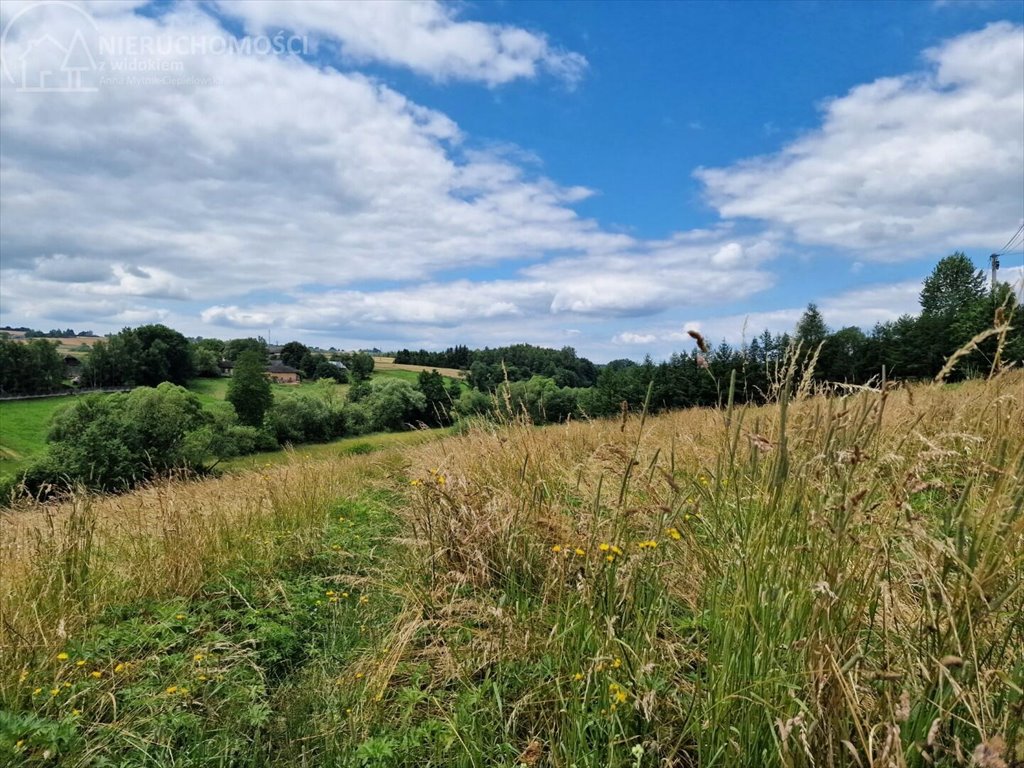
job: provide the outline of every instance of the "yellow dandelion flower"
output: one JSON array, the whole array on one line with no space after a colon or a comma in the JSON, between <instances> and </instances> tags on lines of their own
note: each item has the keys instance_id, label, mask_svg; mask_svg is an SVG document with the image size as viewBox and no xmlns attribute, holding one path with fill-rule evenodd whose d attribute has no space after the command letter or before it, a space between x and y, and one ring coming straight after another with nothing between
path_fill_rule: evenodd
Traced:
<instances>
[{"instance_id":1,"label":"yellow dandelion flower","mask_svg":"<svg viewBox=\"0 0 1024 768\"><path fill-rule=\"evenodd\" d=\"M611 554L607 554L605 558L607 562L611 563L615 561L615 556Z\"/></svg>"},{"instance_id":2,"label":"yellow dandelion flower","mask_svg":"<svg viewBox=\"0 0 1024 768\"><path fill-rule=\"evenodd\" d=\"M87 663L85 659L81 659L77 661L76 662L76 667L83 667Z\"/></svg>"},{"instance_id":3,"label":"yellow dandelion flower","mask_svg":"<svg viewBox=\"0 0 1024 768\"><path fill-rule=\"evenodd\" d=\"M556 554L561 553L563 550L562 546L557 544L551 547L551 552L555 553Z\"/></svg>"},{"instance_id":4,"label":"yellow dandelion flower","mask_svg":"<svg viewBox=\"0 0 1024 768\"><path fill-rule=\"evenodd\" d=\"M334 604L338 602L339 598L335 596L331 596L328 601L330 604Z\"/></svg>"},{"instance_id":5,"label":"yellow dandelion flower","mask_svg":"<svg viewBox=\"0 0 1024 768\"><path fill-rule=\"evenodd\" d=\"M333 590L329 590L325 592L326 596L330 597L335 595L335 593Z\"/></svg>"},{"instance_id":6,"label":"yellow dandelion flower","mask_svg":"<svg viewBox=\"0 0 1024 768\"><path fill-rule=\"evenodd\" d=\"M611 550L615 555L620 555L620 557L623 553L623 550L619 547L616 545L612 545Z\"/></svg>"},{"instance_id":7,"label":"yellow dandelion flower","mask_svg":"<svg viewBox=\"0 0 1024 768\"><path fill-rule=\"evenodd\" d=\"M16 742L15 747L15 748L20 750L23 746L25 742L24 739L21 739Z\"/></svg>"},{"instance_id":8,"label":"yellow dandelion flower","mask_svg":"<svg viewBox=\"0 0 1024 768\"><path fill-rule=\"evenodd\" d=\"M573 680L577 682L584 680L584 675L581 673L577 673L573 675Z\"/></svg>"},{"instance_id":9,"label":"yellow dandelion flower","mask_svg":"<svg viewBox=\"0 0 1024 768\"><path fill-rule=\"evenodd\" d=\"M418 479L414 479L410 481L410 485L413 486L418 486L422 485L422 481Z\"/></svg>"},{"instance_id":10,"label":"yellow dandelion flower","mask_svg":"<svg viewBox=\"0 0 1024 768\"><path fill-rule=\"evenodd\" d=\"M370 601L369 600L368 596L365 595L361 595L359 599L359 604L366 604Z\"/></svg>"},{"instance_id":11,"label":"yellow dandelion flower","mask_svg":"<svg viewBox=\"0 0 1024 768\"><path fill-rule=\"evenodd\" d=\"M182 613L179 613L175 615L175 619L179 620L183 620L186 618L186 614Z\"/></svg>"},{"instance_id":12,"label":"yellow dandelion flower","mask_svg":"<svg viewBox=\"0 0 1024 768\"><path fill-rule=\"evenodd\" d=\"M120 673L124 671L126 667L127 666L123 663L118 663L114 668L114 672L116 673Z\"/></svg>"},{"instance_id":13,"label":"yellow dandelion flower","mask_svg":"<svg viewBox=\"0 0 1024 768\"><path fill-rule=\"evenodd\" d=\"M184 696L188 694L189 690L189 689L185 687L181 687L179 693Z\"/></svg>"},{"instance_id":14,"label":"yellow dandelion flower","mask_svg":"<svg viewBox=\"0 0 1024 768\"><path fill-rule=\"evenodd\" d=\"M55 697L56 696L60 693L61 689L59 687L55 687L50 690L50 695Z\"/></svg>"},{"instance_id":15,"label":"yellow dandelion flower","mask_svg":"<svg viewBox=\"0 0 1024 768\"><path fill-rule=\"evenodd\" d=\"M197 676L197 679L201 681L205 681L209 678L205 675L201 674Z\"/></svg>"},{"instance_id":16,"label":"yellow dandelion flower","mask_svg":"<svg viewBox=\"0 0 1024 768\"><path fill-rule=\"evenodd\" d=\"M32 694L33 696L37 696L38 695L42 692L42 688L41 687L37 687L33 690Z\"/></svg>"},{"instance_id":17,"label":"yellow dandelion flower","mask_svg":"<svg viewBox=\"0 0 1024 768\"><path fill-rule=\"evenodd\" d=\"M19 682L24 682L27 678L29 674L27 670L22 670L20 674L19 675Z\"/></svg>"},{"instance_id":18,"label":"yellow dandelion flower","mask_svg":"<svg viewBox=\"0 0 1024 768\"><path fill-rule=\"evenodd\" d=\"M437 479L437 483L440 485L444 485L446 484L446 480L445 476L441 475L438 475L436 479Z\"/></svg>"},{"instance_id":19,"label":"yellow dandelion flower","mask_svg":"<svg viewBox=\"0 0 1024 768\"><path fill-rule=\"evenodd\" d=\"M204 654L200 653L196 653L193 657L194 662L201 662L205 658Z\"/></svg>"},{"instance_id":20,"label":"yellow dandelion flower","mask_svg":"<svg viewBox=\"0 0 1024 768\"><path fill-rule=\"evenodd\" d=\"M360 672L355 674L355 679L361 679L364 677L364 673L363 673Z\"/></svg>"},{"instance_id":21,"label":"yellow dandelion flower","mask_svg":"<svg viewBox=\"0 0 1024 768\"><path fill-rule=\"evenodd\" d=\"M71 687L71 683L66 681L63 684L63 688L65 688L66 689Z\"/></svg>"},{"instance_id":22,"label":"yellow dandelion flower","mask_svg":"<svg viewBox=\"0 0 1024 768\"><path fill-rule=\"evenodd\" d=\"M622 666L622 662L621 658L617 657L616 656L613 660L611 667L616 669L621 667Z\"/></svg>"},{"instance_id":23,"label":"yellow dandelion flower","mask_svg":"<svg viewBox=\"0 0 1024 768\"><path fill-rule=\"evenodd\" d=\"M599 546L599 550L603 552L608 552L611 548L609 544L607 543L602 542Z\"/></svg>"},{"instance_id":24,"label":"yellow dandelion flower","mask_svg":"<svg viewBox=\"0 0 1024 768\"><path fill-rule=\"evenodd\" d=\"M76 717L81 715L81 710L76 708L71 710L71 716Z\"/></svg>"},{"instance_id":25,"label":"yellow dandelion flower","mask_svg":"<svg viewBox=\"0 0 1024 768\"><path fill-rule=\"evenodd\" d=\"M56 658L61 661L65 661L68 660L69 656L67 653L63 652L57 654Z\"/></svg>"},{"instance_id":26,"label":"yellow dandelion flower","mask_svg":"<svg viewBox=\"0 0 1024 768\"><path fill-rule=\"evenodd\" d=\"M620 703L624 703L628 700L628 695L623 691L619 689L614 695L615 702Z\"/></svg>"},{"instance_id":27,"label":"yellow dandelion flower","mask_svg":"<svg viewBox=\"0 0 1024 768\"><path fill-rule=\"evenodd\" d=\"M92 678L97 679L101 678L102 676L102 672L98 670L93 670L90 674Z\"/></svg>"},{"instance_id":28,"label":"yellow dandelion flower","mask_svg":"<svg viewBox=\"0 0 1024 768\"><path fill-rule=\"evenodd\" d=\"M341 595L343 598L347 598L349 597L349 593L347 592L342 592Z\"/></svg>"},{"instance_id":29,"label":"yellow dandelion flower","mask_svg":"<svg viewBox=\"0 0 1024 768\"><path fill-rule=\"evenodd\" d=\"M587 553L586 552L583 548L578 547L574 550L574 554L578 556L583 556Z\"/></svg>"},{"instance_id":30,"label":"yellow dandelion flower","mask_svg":"<svg viewBox=\"0 0 1024 768\"><path fill-rule=\"evenodd\" d=\"M674 540L680 540L682 537L680 532L676 528L672 527L667 529L667 532L670 538Z\"/></svg>"},{"instance_id":31,"label":"yellow dandelion flower","mask_svg":"<svg viewBox=\"0 0 1024 768\"><path fill-rule=\"evenodd\" d=\"M165 691L168 695L172 695L176 693L178 691L178 687L175 685L171 685L166 688Z\"/></svg>"}]
</instances>

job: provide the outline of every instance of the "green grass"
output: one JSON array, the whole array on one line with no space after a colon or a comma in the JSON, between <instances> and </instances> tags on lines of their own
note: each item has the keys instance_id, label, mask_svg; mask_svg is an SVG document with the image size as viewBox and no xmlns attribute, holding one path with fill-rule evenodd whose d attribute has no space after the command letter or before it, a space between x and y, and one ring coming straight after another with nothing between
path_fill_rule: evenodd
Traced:
<instances>
[{"instance_id":1,"label":"green grass","mask_svg":"<svg viewBox=\"0 0 1024 768\"><path fill-rule=\"evenodd\" d=\"M26 466L31 458L44 450L50 421L54 413L63 406L74 400L74 396L66 396L28 400L6 401L0 402L0 476L15 474Z\"/></svg>"},{"instance_id":2,"label":"green grass","mask_svg":"<svg viewBox=\"0 0 1024 768\"><path fill-rule=\"evenodd\" d=\"M103 765L162 766L266 766L306 750L299 739L312 738L322 727L344 729L368 698L368 678L360 670L367 654L393 619L399 604L377 583L366 578L387 559L397 523L389 494L367 493L356 499L337 503L309 522L265 531L275 556L260 562L248 562L208 580L191 596L156 598L108 606L59 653L24 670L17 690L5 693L0 721L0 763L30 766L93 765L96 751L105 755Z\"/></svg>"}]
</instances>

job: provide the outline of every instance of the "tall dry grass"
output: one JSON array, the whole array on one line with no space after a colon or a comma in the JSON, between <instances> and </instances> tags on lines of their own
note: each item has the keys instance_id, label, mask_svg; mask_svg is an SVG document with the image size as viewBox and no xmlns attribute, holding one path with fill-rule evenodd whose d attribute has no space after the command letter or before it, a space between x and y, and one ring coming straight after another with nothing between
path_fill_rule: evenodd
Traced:
<instances>
[{"instance_id":1,"label":"tall dry grass","mask_svg":"<svg viewBox=\"0 0 1024 768\"><path fill-rule=\"evenodd\" d=\"M438 687L545 659L548 676L527 681L498 726L512 742L545 744L549 765L622 764L645 755L663 765L1003 765L1024 759L1024 509L1024 378L1019 373L950 387L869 388L833 398L799 396L767 407L692 411L539 430L524 423L481 429L412 453L413 503L406 513L415 538L422 615L434 624L427 643L408 652L446 661ZM444 643L445 627L470 622L477 628L470 642Z\"/></svg>"}]
</instances>

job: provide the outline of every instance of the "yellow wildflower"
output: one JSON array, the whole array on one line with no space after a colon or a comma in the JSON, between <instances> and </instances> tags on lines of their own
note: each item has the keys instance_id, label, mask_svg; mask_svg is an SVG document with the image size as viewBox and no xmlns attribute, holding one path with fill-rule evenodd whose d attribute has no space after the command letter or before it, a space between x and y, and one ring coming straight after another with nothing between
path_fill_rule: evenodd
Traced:
<instances>
[{"instance_id":1,"label":"yellow wildflower","mask_svg":"<svg viewBox=\"0 0 1024 768\"><path fill-rule=\"evenodd\" d=\"M599 550L603 552L608 552L610 549L610 545L607 543L602 542L604 543L599 544Z\"/></svg>"},{"instance_id":2,"label":"yellow wildflower","mask_svg":"<svg viewBox=\"0 0 1024 768\"><path fill-rule=\"evenodd\" d=\"M23 739L16 741L15 748L20 750L23 746L25 742L24 739Z\"/></svg>"},{"instance_id":3,"label":"yellow wildflower","mask_svg":"<svg viewBox=\"0 0 1024 768\"><path fill-rule=\"evenodd\" d=\"M171 695L175 694L178 690L178 687L174 685L170 686L169 686L164 690L167 694Z\"/></svg>"},{"instance_id":4,"label":"yellow wildflower","mask_svg":"<svg viewBox=\"0 0 1024 768\"><path fill-rule=\"evenodd\" d=\"M175 615L175 619L179 620L183 620L186 618L186 614L182 613L179 613Z\"/></svg>"},{"instance_id":5,"label":"yellow wildflower","mask_svg":"<svg viewBox=\"0 0 1024 768\"><path fill-rule=\"evenodd\" d=\"M620 690L614 694L614 698L617 703L624 703L628 700L628 696L624 691Z\"/></svg>"},{"instance_id":6,"label":"yellow wildflower","mask_svg":"<svg viewBox=\"0 0 1024 768\"><path fill-rule=\"evenodd\" d=\"M445 485L446 481L446 477L442 475L438 475L436 479L438 484L441 485Z\"/></svg>"},{"instance_id":7,"label":"yellow wildflower","mask_svg":"<svg viewBox=\"0 0 1024 768\"><path fill-rule=\"evenodd\" d=\"M422 485L422 481L418 479L413 479L410 483L411 486L417 486Z\"/></svg>"},{"instance_id":8,"label":"yellow wildflower","mask_svg":"<svg viewBox=\"0 0 1024 768\"><path fill-rule=\"evenodd\" d=\"M615 561L615 556L611 554L607 554L605 558L607 562L611 563Z\"/></svg>"},{"instance_id":9,"label":"yellow wildflower","mask_svg":"<svg viewBox=\"0 0 1024 768\"><path fill-rule=\"evenodd\" d=\"M114 672L116 673L120 673L124 671L126 667L127 666L123 663L118 663L114 668Z\"/></svg>"},{"instance_id":10,"label":"yellow wildflower","mask_svg":"<svg viewBox=\"0 0 1024 768\"><path fill-rule=\"evenodd\" d=\"M97 679L101 678L102 676L102 672L97 670L93 670L90 674L92 678Z\"/></svg>"},{"instance_id":11,"label":"yellow wildflower","mask_svg":"<svg viewBox=\"0 0 1024 768\"><path fill-rule=\"evenodd\" d=\"M578 682L584 680L584 675L581 673L577 673L573 675L573 680Z\"/></svg>"},{"instance_id":12,"label":"yellow wildflower","mask_svg":"<svg viewBox=\"0 0 1024 768\"><path fill-rule=\"evenodd\" d=\"M583 556L587 553L586 552L583 548L577 547L574 551L575 555L579 556Z\"/></svg>"},{"instance_id":13,"label":"yellow wildflower","mask_svg":"<svg viewBox=\"0 0 1024 768\"><path fill-rule=\"evenodd\" d=\"M50 695L52 696L56 696L59 694L61 689L59 687L55 687L50 690Z\"/></svg>"},{"instance_id":14,"label":"yellow wildflower","mask_svg":"<svg viewBox=\"0 0 1024 768\"><path fill-rule=\"evenodd\" d=\"M557 554L563 551L563 549L561 545L560 545L555 544L557 545L555 545L551 547L551 551L556 554Z\"/></svg>"},{"instance_id":15,"label":"yellow wildflower","mask_svg":"<svg viewBox=\"0 0 1024 768\"><path fill-rule=\"evenodd\" d=\"M28 674L29 674L27 670L22 670L19 675L19 682L24 682L26 678L27 680Z\"/></svg>"},{"instance_id":16,"label":"yellow wildflower","mask_svg":"<svg viewBox=\"0 0 1024 768\"><path fill-rule=\"evenodd\" d=\"M204 654L200 653L196 653L192 659L196 662L201 662L205 658Z\"/></svg>"},{"instance_id":17,"label":"yellow wildflower","mask_svg":"<svg viewBox=\"0 0 1024 768\"><path fill-rule=\"evenodd\" d=\"M42 691L42 687L38 687L33 690L32 695L34 696L39 695Z\"/></svg>"},{"instance_id":18,"label":"yellow wildflower","mask_svg":"<svg viewBox=\"0 0 1024 768\"><path fill-rule=\"evenodd\" d=\"M335 595L335 593L333 590L329 590L325 592L326 596L331 597Z\"/></svg>"},{"instance_id":19,"label":"yellow wildflower","mask_svg":"<svg viewBox=\"0 0 1024 768\"><path fill-rule=\"evenodd\" d=\"M359 599L359 604L365 604L369 602L369 597L365 595L361 595Z\"/></svg>"},{"instance_id":20,"label":"yellow wildflower","mask_svg":"<svg viewBox=\"0 0 1024 768\"><path fill-rule=\"evenodd\" d=\"M623 553L622 549L616 545L612 545L611 550L615 555L622 555Z\"/></svg>"},{"instance_id":21,"label":"yellow wildflower","mask_svg":"<svg viewBox=\"0 0 1024 768\"><path fill-rule=\"evenodd\" d=\"M85 659L81 659L77 661L76 662L76 667L83 667L87 663Z\"/></svg>"},{"instance_id":22,"label":"yellow wildflower","mask_svg":"<svg viewBox=\"0 0 1024 768\"><path fill-rule=\"evenodd\" d=\"M622 664L622 662L621 658L617 657L615 657L612 663L612 668L620 668Z\"/></svg>"},{"instance_id":23,"label":"yellow wildflower","mask_svg":"<svg viewBox=\"0 0 1024 768\"><path fill-rule=\"evenodd\" d=\"M75 717L81 715L81 710L76 708L71 710L71 715Z\"/></svg>"},{"instance_id":24,"label":"yellow wildflower","mask_svg":"<svg viewBox=\"0 0 1024 768\"><path fill-rule=\"evenodd\" d=\"M57 654L56 658L59 660L63 661L68 660L69 656L66 652L62 652Z\"/></svg>"},{"instance_id":25,"label":"yellow wildflower","mask_svg":"<svg viewBox=\"0 0 1024 768\"><path fill-rule=\"evenodd\" d=\"M334 604L338 602L339 598L335 596L333 596L329 598L328 602L332 604Z\"/></svg>"},{"instance_id":26,"label":"yellow wildflower","mask_svg":"<svg viewBox=\"0 0 1024 768\"><path fill-rule=\"evenodd\" d=\"M680 533L677 528L672 527L667 529L667 532L670 538L674 540L679 540L682 538Z\"/></svg>"}]
</instances>

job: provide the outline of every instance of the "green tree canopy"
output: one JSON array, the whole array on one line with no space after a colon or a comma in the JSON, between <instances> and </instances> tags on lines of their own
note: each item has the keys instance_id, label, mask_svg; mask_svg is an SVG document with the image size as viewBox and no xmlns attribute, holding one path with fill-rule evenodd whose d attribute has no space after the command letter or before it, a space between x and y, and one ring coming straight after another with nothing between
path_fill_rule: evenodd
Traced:
<instances>
[{"instance_id":1,"label":"green tree canopy","mask_svg":"<svg viewBox=\"0 0 1024 768\"><path fill-rule=\"evenodd\" d=\"M259 352L251 350L242 353L237 360L228 388L226 399L233 405L241 424L256 427L261 426L266 413L273 403L273 396L270 381L266 376L264 359Z\"/></svg>"},{"instance_id":2,"label":"green tree canopy","mask_svg":"<svg viewBox=\"0 0 1024 768\"><path fill-rule=\"evenodd\" d=\"M294 368L300 369L304 357L310 354L309 348L300 342L296 341L290 341L283 346L280 353L281 360L284 364Z\"/></svg>"},{"instance_id":3,"label":"green tree canopy","mask_svg":"<svg viewBox=\"0 0 1024 768\"><path fill-rule=\"evenodd\" d=\"M923 316L941 316L947 318L957 313L968 309L986 294L984 276L962 252L956 252L939 261L933 271L925 280L920 296L920 302Z\"/></svg>"}]
</instances>

